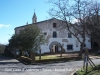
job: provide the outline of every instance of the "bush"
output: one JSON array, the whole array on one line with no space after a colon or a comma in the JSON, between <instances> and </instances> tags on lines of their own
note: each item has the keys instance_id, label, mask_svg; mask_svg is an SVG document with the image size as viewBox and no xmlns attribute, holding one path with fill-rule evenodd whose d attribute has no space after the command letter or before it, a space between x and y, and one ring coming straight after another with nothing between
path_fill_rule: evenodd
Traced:
<instances>
[{"instance_id":1,"label":"bush","mask_svg":"<svg viewBox=\"0 0 100 75\"><path fill-rule=\"evenodd\" d=\"M0 44L0 54L3 54L6 47L6 45L2 44Z\"/></svg>"}]
</instances>

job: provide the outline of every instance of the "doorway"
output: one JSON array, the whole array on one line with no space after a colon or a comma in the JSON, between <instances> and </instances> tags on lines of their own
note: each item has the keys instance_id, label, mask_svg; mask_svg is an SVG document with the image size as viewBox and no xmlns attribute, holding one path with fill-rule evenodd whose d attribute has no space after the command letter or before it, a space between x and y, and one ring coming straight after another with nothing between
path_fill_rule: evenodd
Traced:
<instances>
[{"instance_id":1,"label":"doorway","mask_svg":"<svg viewBox=\"0 0 100 75\"><path fill-rule=\"evenodd\" d=\"M58 46L56 44L55 49L55 53L58 53Z\"/></svg>"},{"instance_id":2,"label":"doorway","mask_svg":"<svg viewBox=\"0 0 100 75\"><path fill-rule=\"evenodd\" d=\"M52 52L54 53L58 53L58 45L53 45Z\"/></svg>"}]
</instances>

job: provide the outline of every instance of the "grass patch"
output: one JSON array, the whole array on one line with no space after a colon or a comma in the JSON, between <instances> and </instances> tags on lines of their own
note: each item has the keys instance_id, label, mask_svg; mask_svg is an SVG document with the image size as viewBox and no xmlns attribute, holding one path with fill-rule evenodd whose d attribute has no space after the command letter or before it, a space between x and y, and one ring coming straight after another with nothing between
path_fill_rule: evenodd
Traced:
<instances>
[{"instance_id":1,"label":"grass patch","mask_svg":"<svg viewBox=\"0 0 100 75\"><path fill-rule=\"evenodd\" d=\"M97 55L100 57L100 54Z\"/></svg>"},{"instance_id":2,"label":"grass patch","mask_svg":"<svg viewBox=\"0 0 100 75\"><path fill-rule=\"evenodd\" d=\"M35 62L32 64L40 63L45 64L56 63L63 62L74 61L81 60L83 58L71 55L66 55L68 56L64 55L61 57L60 58L60 54L56 54L54 55L43 55L41 56L41 60L39 60L39 56L35 56ZM31 60L32 59L24 56L22 56L19 58L17 59L21 62L23 62L28 63L26 62L30 63Z\"/></svg>"},{"instance_id":3,"label":"grass patch","mask_svg":"<svg viewBox=\"0 0 100 75\"><path fill-rule=\"evenodd\" d=\"M85 71L80 70L76 72L77 74L77 75L100 75L100 65L95 66L97 67L91 68L93 67L88 67L88 71L87 74L86 73Z\"/></svg>"},{"instance_id":4,"label":"grass patch","mask_svg":"<svg viewBox=\"0 0 100 75\"><path fill-rule=\"evenodd\" d=\"M43 55L45 56L41 56L41 60L45 60L52 59L56 59L67 58L63 56L61 58L60 55ZM39 56L36 56L35 59L38 60L39 60Z\"/></svg>"},{"instance_id":5,"label":"grass patch","mask_svg":"<svg viewBox=\"0 0 100 75\"><path fill-rule=\"evenodd\" d=\"M60 57L60 54L57 54L53 55L45 55L41 56L41 60L39 60L39 56L36 56L36 61L34 62L39 63L46 63L44 64L51 63L56 63L63 62L74 61L81 60L83 58L76 56L78 55L73 56L73 55L66 54L68 55L62 55L64 56Z\"/></svg>"}]
</instances>

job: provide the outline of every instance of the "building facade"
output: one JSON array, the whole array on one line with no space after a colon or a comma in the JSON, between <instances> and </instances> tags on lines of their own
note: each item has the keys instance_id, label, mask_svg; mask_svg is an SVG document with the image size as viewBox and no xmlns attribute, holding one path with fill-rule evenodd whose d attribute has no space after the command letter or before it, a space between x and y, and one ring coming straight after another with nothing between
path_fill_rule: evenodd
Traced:
<instances>
[{"instance_id":1,"label":"building facade","mask_svg":"<svg viewBox=\"0 0 100 75\"><path fill-rule=\"evenodd\" d=\"M20 30L24 29L25 25L26 26L34 24L32 25L35 25L40 28L42 32L45 36L46 42L46 44L42 45L41 46L41 53L57 53L61 51L61 44L63 48L64 53L65 52L72 52L79 51L80 49L80 44L78 40L71 34L69 32L66 28L62 27L65 25L65 22L61 20L54 18L39 22L37 22L37 18L35 12L32 19L32 24L30 24L26 23L28 24L18 27L15 28L15 34L17 34L21 31ZM85 43L88 48L91 49L91 42L89 37L87 35ZM82 41L82 37L81 36L77 34L77 36L79 36Z\"/></svg>"}]
</instances>

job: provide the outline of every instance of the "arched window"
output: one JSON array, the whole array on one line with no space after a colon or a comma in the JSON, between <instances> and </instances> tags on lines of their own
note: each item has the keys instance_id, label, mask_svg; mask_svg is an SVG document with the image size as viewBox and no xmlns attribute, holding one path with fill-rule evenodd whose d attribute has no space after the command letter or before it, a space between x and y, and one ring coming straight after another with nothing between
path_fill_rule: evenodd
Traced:
<instances>
[{"instance_id":1,"label":"arched window","mask_svg":"<svg viewBox=\"0 0 100 75\"><path fill-rule=\"evenodd\" d=\"M53 33L53 38L57 38L57 32L55 30Z\"/></svg>"}]
</instances>

